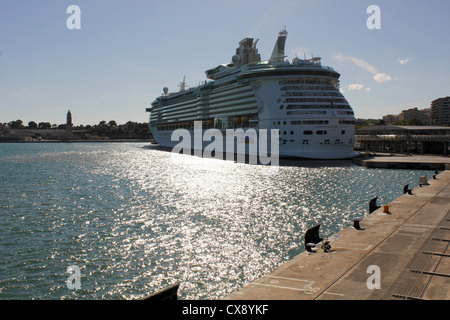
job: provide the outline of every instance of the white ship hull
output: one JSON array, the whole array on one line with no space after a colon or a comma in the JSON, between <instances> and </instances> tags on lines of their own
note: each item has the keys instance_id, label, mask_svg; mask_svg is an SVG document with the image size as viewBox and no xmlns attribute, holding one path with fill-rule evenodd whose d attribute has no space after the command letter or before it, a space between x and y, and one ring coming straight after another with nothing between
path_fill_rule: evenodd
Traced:
<instances>
[{"instance_id":1,"label":"white ship hull","mask_svg":"<svg viewBox=\"0 0 450 320\"><path fill-rule=\"evenodd\" d=\"M359 155L354 151L352 145L336 144L322 144L318 141L309 145L300 145L301 141L299 142L294 140L285 142L281 141L278 146L278 154L280 158L293 158L316 159L348 159ZM238 144L245 143L245 154L258 156L260 153L260 138L258 134L258 130L255 128L257 134L256 139L250 138L246 140L236 138L233 145L227 145L226 134L225 130L221 130L222 134L222 148L215 148L212 142L208 140L200 139L201 143L201 149L194 145L194 140L195 134L193 130L188 130L191 137L189 150L182 150L176 152L197 154L195 150L210 150L214 149L215 153L215 158L218 158L217 152L222 153L220 159L226 159L226 152L231 152L237 154L241 153ZM155 138L160 146L172 149L176 147L180 147L182 139L176 139L172 137L173 131L156 132L154 134ZM263 153L269 156L272 154L271 143L274 143L269 134L263 143L265 148ZM200 136L204 137L206 130L202 130Z\"/></svg>"}]
</instances>

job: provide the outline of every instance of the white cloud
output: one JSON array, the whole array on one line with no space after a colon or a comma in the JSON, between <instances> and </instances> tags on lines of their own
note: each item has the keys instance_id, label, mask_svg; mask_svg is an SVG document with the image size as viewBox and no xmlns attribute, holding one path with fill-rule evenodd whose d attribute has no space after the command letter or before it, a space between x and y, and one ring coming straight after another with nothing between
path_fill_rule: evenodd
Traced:
<instances>
[{"instance_id":1,"label":"white cloud","mask_svg":"<svg viewBox=\"0 0 450 320\"><path fill-rule=\"evenodd\" d=\"M364 90L367 91L371 91L371 88L367 87L366 87L362 84L350 84L347 89L350 91L360 91Z\"/></svg>"},{"instance_id":2,"label":"white cloud","mask_svg":"<svg viewBox=\"0 0 450 320\"><path fill-rule=\"evenodd\" d=\"M412 60L413 59L408 57L404 59L400 58L399 59L400 64L404 65L408 63L408 62Z\"/></svg>"},{"instance_id":3,"label":"white cloud","mask_svg":"<svg viewBox=\"0 0 450 320\"><path fill-rule=\"evenodd\" d=\"M373 78L375 78L373 79L379 83L386 82L384 81L389 81L391 80L391 76L387 75L389 74L383 73L379 73L375 74Z\"/></svg>"},{"instance_id":4,"label":"white cloud","mask_svg":"<svg viewBox=\"0 0 450 320\"><path fill-rule=\"evenodd\" d=\"M354 65L371 73L374 74L374 80L380 83L391 80L391 76L385 73L380 73L375 66L364 60L360 58L349 56L345 56L339 53L334 56L338 61L345 61L353 63ZM357 90L359 89L354 89Z\"/></svg>"},{"instance_id":5,"label":"white cloud","mask_svg":"<svg viewBox=\"0 0 450 320\"><path fill-rule=\"evenodd\" d=\"M345 56L341 54L336 54L335 57L337 60L342 61L346 61L350 62L363 69L374 74L378 72L377 71L376 67L372 65L368 62L362 59L356 57L346 56Z\"/></svg>"},{"instance_id":6,"label":"white cloud","mask_svg":"<svg viewBox=\"0 0 450 320\"><path fill-rule=\"evenodd\" d=\"M351 91L356 90L358 91L363 90L364 86L365 85L359 84L351 84L348 86L348 90Z\"/></svg>"}]
</instances>

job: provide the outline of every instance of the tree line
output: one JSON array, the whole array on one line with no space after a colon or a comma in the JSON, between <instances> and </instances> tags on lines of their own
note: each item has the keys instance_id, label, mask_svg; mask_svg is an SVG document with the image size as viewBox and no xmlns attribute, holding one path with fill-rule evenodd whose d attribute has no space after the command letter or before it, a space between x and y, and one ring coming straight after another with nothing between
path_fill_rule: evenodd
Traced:
<instances>
[{"instance_id":1,"label":"tree line","mask_svg":"<svg viewBox=\"0 0 450 320\"><path fill-rule=\"evenodd\" d=\"M53 127L50 122L41 122L37 123L34 121L30 121L27 126L23 126L23 121L19 119L20 120L11 121L7 123L0 124L3 128L8 127L6 128L17 129L21 129L25 128L34 129L42 129L61 128L59 127L63 125L59 125L54 124Z\"/></svg>"},{"instance_id":2,"label":"tree line","mask_svg":"<svg viewBox=\"0 0 450 320\"><path fill-rule=\"evenodd\" d=\"M72 131L73 139L148 139L153 137L149 130L148 122L141 123L129 121L127 123L118 125L115 120L108 121L110 122L101 121L96 125L85 125L73 126ZM51 139L52 135L52 129L56 131L56 129L62 130L66 130L66 124L52 124L49 122L40 122L30 121L26 126L20 118L19 120L11 121L7 123L0 123L0 130L5 131L9 129L47 129L41 133L37 132L34 134L43 138L47 138Z\"/></svg>"}]
</instances>

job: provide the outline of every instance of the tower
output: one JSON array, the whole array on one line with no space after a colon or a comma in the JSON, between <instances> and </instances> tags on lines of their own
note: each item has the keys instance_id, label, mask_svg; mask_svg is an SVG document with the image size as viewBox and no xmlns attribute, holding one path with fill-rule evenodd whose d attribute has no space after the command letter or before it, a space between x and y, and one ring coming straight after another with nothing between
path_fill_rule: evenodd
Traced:
<instances>
[{"instance_id":1,"label":"tower","mask_svg":"<svg viewBox=\"0 0 450 320\"><path fill-rule=\"evenodd\" d=\"M284 29L279 32L279 35L275 44L270 61L275 63L279 62L283 62L285 57L285 44L287 36L288 33L287 33L286 29Z\"/></svg>"},{"instance_id":2,"label":"tower","mask_svg":"<svg viewBox=\"0 0 450 320\"><path fill-rule=\"evenodd\" d=\"M73 126L72 121L72 116L70 110L69 110L67 114L66 128L65 137L67 139L72 139L73 137L72 130Z\"/></svg>"}]
</instances>

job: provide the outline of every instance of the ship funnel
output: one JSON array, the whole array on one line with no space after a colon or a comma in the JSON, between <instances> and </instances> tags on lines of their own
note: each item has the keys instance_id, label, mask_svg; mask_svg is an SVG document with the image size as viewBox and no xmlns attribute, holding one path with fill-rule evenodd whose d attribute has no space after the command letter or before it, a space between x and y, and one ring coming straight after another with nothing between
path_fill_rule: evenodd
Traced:
<instances>
[{"instance_id":1,"label":"ship funnel","mask_svg":"<svg viewBox=\"0 0 450 320\"><path fill-rule=\"evenodd\" d=\"M285 46L286 38L288 33L287 33L286 29L284 29L279 32L279 35L274 47L270 61L273 62L282 62L284 61L285 53Z\"/></svg>"}]
</instances>

